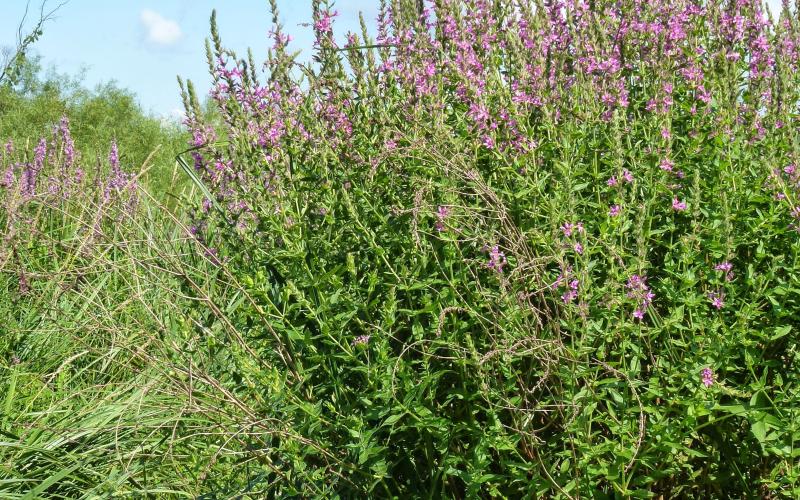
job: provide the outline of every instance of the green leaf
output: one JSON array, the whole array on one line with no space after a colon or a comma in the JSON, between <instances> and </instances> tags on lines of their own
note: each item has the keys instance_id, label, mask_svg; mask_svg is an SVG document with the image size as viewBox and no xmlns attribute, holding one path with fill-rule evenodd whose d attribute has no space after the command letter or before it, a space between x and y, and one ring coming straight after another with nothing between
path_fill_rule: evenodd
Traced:
<instances>
[{"instance_id":1,"label":"green leaf","mask_svg":"<svg viewBox=\"0 0 800 500\"><path fill-rule=\"evenodd\" d=\"M767 425L764 420L759 420L752 423L751 426L751 431L755 437L763 447L764 442L766 441Z\"/></svg>"},{"instance_id":2,"label":"green leaf","mask_svg":"<svg viewBox=\"0 0 800 500\"><path fill-rule=\"evenodd\" d=\"M770 336L770 340L776 340L785 336L790 333L791 329L792 329L790 325L784 325L786 326L779 327L775 329L775 332L771 338Z\"/></svg>"},{"instance_id":3,"label":"green leaf","mask_svg":"<svg viewBox=\"0 0 800 500\"><path fill-rule=\"evenodd\" d=\"M406 415L406 411L402 413L394 414L388 417L383 421L382 425L387 426L391 426L398 422L398 421Z\"/></svg>"}]
</instances>

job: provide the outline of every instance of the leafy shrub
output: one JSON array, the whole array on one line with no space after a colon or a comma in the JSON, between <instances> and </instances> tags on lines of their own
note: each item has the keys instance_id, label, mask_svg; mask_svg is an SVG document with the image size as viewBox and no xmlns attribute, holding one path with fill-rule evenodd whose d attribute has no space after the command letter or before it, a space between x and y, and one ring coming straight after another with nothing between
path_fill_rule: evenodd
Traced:
<instances>
[{"instance_id":1,"label":"leafy shrub","mask_svg":"<svg viewBox=\"0 0 800 500\"><path fill-rule=\"evenodd\" d=\"M334 9L314 0L315 63L298 66L276 21L263 79L251 53L245 60L223 47L213 19L208 58L224 127L203 122L192 85L183 90L194 149L192 175L208 197L195 213L194 233L248 292L217 297L231 306L216 319L232 323L258 359L230 354L231 366L216 373L252 410L250 456L264 465L256 486L279 496L404 496L424 491L428 496L742 496L798 494L797 308L799 297L797 181L798 17L787 6L774 23L759 3L750 0L695 2L518 2L511 0L382 1L377 38L349 33L342 46L333 35Z\"/></svg>"}]
</instances>

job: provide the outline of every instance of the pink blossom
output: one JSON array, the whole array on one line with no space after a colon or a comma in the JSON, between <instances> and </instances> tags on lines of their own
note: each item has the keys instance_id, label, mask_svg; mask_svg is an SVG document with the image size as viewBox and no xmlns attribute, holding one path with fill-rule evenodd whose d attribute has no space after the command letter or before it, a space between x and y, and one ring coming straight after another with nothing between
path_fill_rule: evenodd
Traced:
<instances>
[{"instance_id":1,"label":"pink blossom","mask_svg":"<svg viewBox=\"0 0 800 500\"><path fill-rule=\"evenodd\" d=\"M496 245L491 248L489 257L489 261L487 264L488 268L496 270L499 274L503 272L503 267L507 262L505 255L502 251L500 251L498 246Z\"/></svg>"},{"instance_id":2,"label":"pink blossom","mask_svg":"<svg viewBox=\"0 0 800 500\"><path fill-rule=\"evenodd\" d=\"M645 311L652 302L655 295L650 289L646 282L647 276L634 274L635 275L630 276L626 284L627 293L627 297L637 302L637 307L634 311L633 316L637 319L643 319Z\"/></svg>"},{"instance_id":3,"label":"pink blossom","mask_svg":"<svg viewBox=\"0 0 800 500\"><path fill-rule=\"evenodd\" d=\"M355 337L351 343L355 346L362 345L366 345L369 341L371 337L370 335L361 335L356 337Z\"/></svg>"},{"instance_id":4,"label":"pink blossom","mask_svg":"<svg viewBox=\"0 0 800 500\"><path fill-rule=\"evenodd\" d=\"M626 182L631 183L635 180L632 174L628 169L624 169L623 172L623 177Z\"/></svg>"},{"instance_id":5,"label":"pink blossom","mask_svg":"<svg viewBox=\"0 0 800 500\"><path fill-rule=\"evenodd\" d=\"M569 289L560 297L565 304L574 301L578 296L578 291L580 283L578 279L572 279L569 284Z\"/></svg>"},{"instance_id":6,"label":"pink blossom","mask_svg":"<svg viewBox=\"0 0 800 500\"><path fill-rule=\"evenodd\" d=\"M703 385L707 388L714 384L714 374L712 370L708 367L707 367L702 370L701 374L702 380Z\"/></svg>"},{"instance_id":7,"label":"pink blossom","mask_svg":"<svg viewBox=\"0 0 800 500\"><path fill-rule=\"evenodd\" d=\"M714 269L718 271L730 272L732 269L732 265L729 261L725 261L716 265L715 265Z\"/></svg>"},{"instance_id":8,"label":"pink blossom","mask_svg":"<svg viewBox=\"0 0 800 500\"><path fill-rule=\"evenodd\" d=\"M571 302L576 298L577 298L577 292L574 290L568 290L568 291L563 294L562 294L561 298L562 300L565 304Z\"/></svg>"},{"instance_id":9,"label":"pink blossom","mask_svg":"<svg viewBox=\"0 0 800 500\"><path fill-rule=\"evenodd\" d=\"M723 301L724 295L720 292L710 292L708 295L709 300L711 300L711 305L718 310L725 306Z\"/></svg>"},{"instance_id":10,"label":"pink blossom","mask_svg":"<svg viewBox=\"0 0 800 500\"><path fill-rule=\"evenodd\" d=\"M584 230L582 222L574 223L566 222L560 227L565 237L570 237L574 231L581 234Z\"/></svg>"},{"instance_id":11,"label":"pink blossom","mask_svg":"<svg viewBox=\"0 0 800 500\"><path fill-rule=\"evenodd\" d=\"M332 21L334 17L338 16L338 11L328 12L324 11L320 13L319 19L314 23L314 28L321 33L332 33Z\"/></svg>"},{"instance_id":12,"label":"pink blossom","mask_svg":"<svg viewBox=\"0 0 800 500\"><path fill-rule=\"evenodd\" d=\"M445 222L450 213L449 207L444 206L439 206L436 213L437 221L435 227L437 231L442 232L446 230Z\"/></svg>"}]
</instances>

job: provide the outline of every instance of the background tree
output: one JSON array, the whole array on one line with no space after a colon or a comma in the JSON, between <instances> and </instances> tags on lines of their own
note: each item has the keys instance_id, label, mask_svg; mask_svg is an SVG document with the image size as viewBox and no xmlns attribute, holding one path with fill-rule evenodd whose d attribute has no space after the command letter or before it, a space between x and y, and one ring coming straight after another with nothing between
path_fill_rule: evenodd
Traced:
<instances>
[{"instance_id":1,"label":"background tree","mask_svg":"<svg viewBox=\"0 0 800 500\"><path fill-rule=\"evenodd\" d=\"M30 10L30 1L27 2L24 14L18 26L15 47L5 47L0 50L0 84L14 85L22 74L28 50L43 34L43 28L46 23L54 19L57 12L68 3L67 0L62 1L53 8L49 8L47 0L40 3L38 18L31 29L26 32L25 26Z\"/></svg>"}]
</instances>

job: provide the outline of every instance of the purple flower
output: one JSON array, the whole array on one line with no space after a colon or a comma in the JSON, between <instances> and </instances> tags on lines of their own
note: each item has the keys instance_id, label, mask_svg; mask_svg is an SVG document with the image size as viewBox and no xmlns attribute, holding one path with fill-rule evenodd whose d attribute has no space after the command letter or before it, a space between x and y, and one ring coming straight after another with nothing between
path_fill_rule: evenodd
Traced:
<instances>
[{"instance_id":1,"label":"purple flower","mask_svg":"<svg viewBox=\"0 0 800 500\"><path fill-rule=\"evenodd\" d=\"M726 54L726 58L730 61L736 61L740 59L741 55L737 52L729 52Z\"/></svg>"},{"instance_id":2,"label":"purple flower","mask_svg":"<svg viewBox=\"0 0 800 500\"><path fill-rule=\"evenodd\" d=\"M362 345L366 345L369 341L371 337L370 335L361 335L356 337L355 337L352 343L355 346Z\"/></svg>"},{"instance_id":3,"label":"purple flower","mask_svg":"<svg viewBox=\"0 0 800 500\"><path fill-rule=\"evenodd\" d=\"M628 280L626 284L627 293L627 297L636 301L637 307L633 314L634 318L642 320L646 309L651 303L655 295L646 283L647 276L634 274Z\"/></svg>"},{"instance_id":4,"label":"purple flower","mask_svg":"<svg viewBox=\"0 0 800 500\"><path fill-rule=\"evenodd\" d=\"M13 166L9 166L0 180L0 187L9 188L14 184L14 171Z\"/></svg>"},{"instance_id":5,"label":"purple flower","mask_svg":"<svg viewBox=\"0 0 800 500\"><path fill-rule=\"evenodd\" d=\"M119 155L116 141L112 141L108 159L111 169L110 176L107 181L104 193L104 200L107 202L111 197L111 193L120 191L127 183L128 179L125 173L121 169L119 163Z\"/></svg>"},{"instance_id":6,"label":"purple flower","mask_svg":"<svg viewBox=\"0 0 800 500\"><path fill-rule=\"evenodd\" d=\"M632 174L628 169L624 169L623 172L623 177L626 182L631 183L635 180Z\"/></svg>"},{"instance_id":7,"label":"purple flower","mask_svg":"<svg viewBox=\"0 0 800 500\"><path fill-rule=\"evenodd\" d=\"M611 176L606 182L608 186L613 187L618 185L618 181L616 177L617 176Z\"/></svg>"},{"instance_id":8,"label":"purple flower","mask_svg":"<svg viewBox=\"0 0 800 500\"><path fill-rule=\"evenodd\" d=\"M685 202L680 201L676 196L672 201L672 206L673 210L678 211L683 211L685 210L687 206Z\"/></svg>"},{"instance_id":9,"label":"purple flower","mask_svg":"<svg viewBox=\"0 0 800 500\"><path fill-rule=\"evenodd\" d=\"M332 33L332 21L334 17L338 16L338 11L329 12L328 10L321 12L318 20L314 24L315 30L321 33Z\"/></svg>"},{"instance_id":10,"label":"purple flower","mask_svg":"<svg viewBox=\"0 0 800 500\"><path fill-rule=\"evenodd\" d=\"M439 206L436 213L437 221L435 225L437 231L441 232L446 230L445 221L448 216L450 212L448 207L444 206Z\"/></svg>"},{"instance_id":11,"label":"purple flower","mask_svg":"<svg viewBox=\"0 0 800 500\"><path fill-rule=\"evenodd\" d=\"M578 297L578 291L580 283L578 279L572 279L569 284L569 288L561 297L562 301L566 304L571 302Z\"/></svg>"},{"instance_id":12,"label":"purple flower","mask_svg":"<svg viewBox=\"0 0 800 500\"><path fill-rule=\"evenodd\" d=\"M36 147L34 153L34 160L32 164L30 163L25 164L23 170L21 178L21 192L24 198L35 197L38 177L40 173L44 168L44 164L47 150L47 141L42 137Z\"/></svg>"},{"instance_id":13,"label":"purple flower","mask_svg":"<svg viewBox=\"0 0 800 500\"><path fill-rule=\"evenodd\" d=\"M569 222L565 222L560 228L562 231L565 237L570 237L574 231L581 234L584 230L582 222L578 222L574 224Z\"/></svg>"},{"instance_id":14,"label":"purple flower","mask_svg":"<svg viewBox=\"0 0 800 500\"><path fill-rule=\"evenodd\" d=\"M64 151L64 168L69 169L73 164L75 160L75 146L69 130L69 120L65 114L61 119L58 129L61 135Z\"/></svg>"},{"instance_id":15,"label":"purple flower","mask_svg":"<svg viewBox=\"0 0 800 500\"><path fill-rule=\"evenodd\" d=\"M108 160L113 172L117 171L119 168L119 155L117 146L116 141L112 141L111 148L109 153Z\"/></svg>"},{"instance_id":16,"label":"purple flower","mask_svg":"<svg viewBox=\"0 0 800 500\"><path fill-rule=\"evenodd\" d=\"M496 270L499 274L503 272L503 267L507 262L507 260L504 253L500 251L498 246L496 245L491 248L489 257L489 261L487 264L488 268Z\"/></svg>"},{"instance_id":17,"label":"purple flower","mask_svg":"<svg viewBox=\"0 0 800 500\"><path fill-rule=\"evenodd\" d=\"M701 374L702 380L703 385L707 388L714 384L714 374L712 370L708 367L707 367L702 370Z\"/></svg>"},{"instance_id":18,"label":"purple flower","mask_svg":"<svg viewBox=\"0 0 800 500\"><path fill-rule=\"evenodd\" d=\"M718 271L729 272L732 270L732 265L729 261L725 261L716 265L715 265L714 269Z\"/></svg>"},{"instance_id":19,"label":"purple flower","mask_svg":"<svg viewBox=\"0 0 800 500\"><path fill-rule=\"evenodd\" d=\"M724 294L720 292L710 292L708 295L709 300L711 300L712 306L719 310L724 306Z\"/></svg>"},{"instance_id":20,"label":"purple flower","mask_svg":"<svg viewBox=\"0 0 800 500\"><path fill-rule=\"evenodd\" d=\"M660 164L659 168L667 172L672 172L674 165L669 159L663 159Z\"/></svg>"},{"instance_id":21,"label":"purple flower","mask_svg":"<svg viewBox=\"0 0 800 500\"><path fill-rule=\"evenodd\" d=\"M134 209L137 201L136 190L137 192L137 185L135 177L131 174L125 173L120 166L118 149L115 141L112 141L111 147L108 158L109 163L111 167L111 171L104 184L103 199L106 203L110 201L113 194L117 194L122 199L123 192L127 192L127 208L130 212Z\"/></svg>"},{"instance_id":22,"label":"purple flower","mask_svg":"<svg viewBox=\"0 0 800 500\"><path fill-rule=\"evenodd\" d=\"M579 243L575 243L573 247L574 250L577 254L582 255L584 250L581 244Z\"/></svg>"},{"instance_id":23,"label":"purple flower","mask_svg":"<svg viewBox=\"0 0 800 500\"><path fill-rule=\"evenodd\" d=\"M725 281L732 281L734 276L732 269L732 265L729 261L725 261L718 264L714 267L715 270L725 272Z\"/></svg>"},{"instance_id":24,"label":"purple flower","mask_svg":"<svg viewBox=\"0 0 800 500\"><path fill-rule=\"evenodd\" d=\"M609 214L609 216L613 217L617 217L621 212L621 206L617 204L610 207Z\"/></svg>"}]
</instances>

